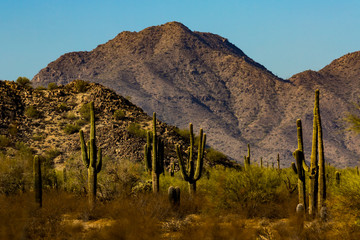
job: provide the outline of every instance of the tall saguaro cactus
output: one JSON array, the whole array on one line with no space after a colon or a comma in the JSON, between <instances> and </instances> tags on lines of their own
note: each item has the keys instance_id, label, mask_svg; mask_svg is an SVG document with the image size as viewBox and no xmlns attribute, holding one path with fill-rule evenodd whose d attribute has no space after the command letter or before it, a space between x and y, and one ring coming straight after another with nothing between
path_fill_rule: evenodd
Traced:
<instances>
[{"instance_id":1,"label":"tall saguaro cactus","mask_svg":"<svg viewBox=\"0 0 360 240\"><path fill-rule=\"evenodd\" d=\"M326 180L325 167L324 150L323 143L322 130L320 113L319 102L319 92L318 88L315 92L315 105L317 121L318 139L318 147L319 155L318 172L319 170L318 179L318 211L320 214L321 208L325 206L326 194Z\"/></svg>"},{"instance_id":2,"label":"tall saguaro cactus","mask_svg":"<svg viewBox=\"0 0 360 240\"><path fill-rule=\"evenodd\" d=\"M145 164L147 171L151 172L152 178L152 188L154 193L160 192L159 191L159 177L161 173L164 173L164 144L162 140L157 136L156 131L156 114L154 111L153 116L153 121L152 142L152 146L151 144L150 133L148 130L147 135L147 142L144 147L144 158Z\"/></svg>"},{"instance_id":3,"label":"tall saguaro cactus","mask_svg":"<svg viewBox=\"0 0 360 240\"><path fill-rule=\"evenodd\" d=\"M37 155L34 158L33 165L34 183L35 198L35 202L38 204L41 209L42 205L42 182L41 165L41 161Z\"/></svg>"},{"instance_id":4,"label":"tall saguaro cactus","mask_svg":"<svg viewBox=\"0 0 360 240\"><path fill-rule=\"evenodd\" d=\"M297 169L293 164L292 166L295 171L299 172L299 169L309 172L309 215L313 217L316 215L316 211L321 216L326 209L325 203L326 197L325 161L324 156L324 152L321 121L319 106L319 90L316 90L315 93L314 115L313 122L313 131L312 142L311 161L310 168L308 168L305 162L303 155L303 145L302 138L301 121L297 120L297 130L298 140L298 149L294 152L294 156L297 161ZM299 184L299 198L305 191L301 190ZM301 201L305 201L299 199L299 203ZM298 160L302 158L302 161ZM301 178L299 174L299 179ZM303 184L304 188L306 186Z\"/></svg>"},{"instance_id":5,"label":"tall saguaro cactus","mask_svg":"<svg viewBox=\"0 0 360 240\"><path fill-rule=\"evenodd\" d=\"M318 184L318 160L317 156L318 150L318 134L317 115L317 111L319 98L318 97L318 92L316 92L315 95L314 113L313 124L312 148L311 156L310 173L309 177L310 179L309 200L309 214L310 216L314 216L316 211L317 206Z\"/></svg>"},{"instance_id":6,"label":"tall saguaro cactus","mask_svg":"<svg viewBox=\"0 0 360 240\"><path fill-rule=\"evenodd\" d=\"M198 150L198 156L196 162L196 168L195 170L194 158L193 160L194 142L193 126L190 122L189 126L190 130L190 145L188 149L188 154L187 169L184 162L180 145L176 144L176 151L179 163L180 170L184 180L189 183L189 191L190 195L195 194L196 190L196 183L201 177L202 172L203 168L203 163L204 153L206 141L206 134L204 134L202 129L200 129L199 137Z\"/></svg>"},{"instance_id":7,"label":"tall saguaro cactus","mask_svg":"<svg viewBox=\"0 0 360 240\"><path fill-rule=\"evenodd\" d=\"M96 199L97 185L97 174L101 171L102 165L102 152L101 148L97 149L96 144L95 125L95 121L94 104L92 101L90 104L90 121L91 125L90 130L90 139L87 145L85 144L83 130L80 131L80 137L81 147L82 159L85 165L88 169L88 187L89 203L91 207L94 207Z\"/></svg>"}]
</instances>

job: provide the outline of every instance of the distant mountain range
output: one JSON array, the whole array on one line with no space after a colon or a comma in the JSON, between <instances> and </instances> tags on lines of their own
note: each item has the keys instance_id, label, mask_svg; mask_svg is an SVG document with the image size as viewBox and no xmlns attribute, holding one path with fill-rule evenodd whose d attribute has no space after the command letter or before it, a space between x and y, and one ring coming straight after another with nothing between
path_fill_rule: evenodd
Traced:
<instances>
[{"instance_id":1,"label":"distant mountain range","mask_svg":"<svg viewBox=\"0 0 360 240\"><path fill-rule=\"evenodd\" d=\"M50 83L65 84L75 79L81 79L102 84L129 98L150 115L154 110L162 121L186 129L191 121L197 130L201 126L208 134L208 144L221 151L236 160L242 161L248 142L251 147L253 161L258 161L260 157L270 163L276 160L276 156L279 152L283 166L289 166L289 162L293 160L292 153L297 147L296 130L296 119L301 118L303 122L306 159L310 159L314 92L316 88L320 89L320 105L324 131L325 156L328 161L341 167L356 165L360 155L360 138L344 130L342 118L353 108L353 102L357 102L360 91L360 52L348 54L334 61L319 71L306 71L295 75L287 80L277 77L263 66L253 60L226 39L215 34L192 31L179 22L170 22L163 25L150 27L138 32L122 32L113 39L89 52L74 52L65 54L40 71L32 80L33 86L46 85Z\"/></svg>"}]
</instances>

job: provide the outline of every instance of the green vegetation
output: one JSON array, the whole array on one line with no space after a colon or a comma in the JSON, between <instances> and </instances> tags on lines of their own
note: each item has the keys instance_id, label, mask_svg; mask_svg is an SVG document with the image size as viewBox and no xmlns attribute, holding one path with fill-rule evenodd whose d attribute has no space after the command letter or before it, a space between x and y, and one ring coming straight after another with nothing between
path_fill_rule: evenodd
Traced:
<instances>
[{"instance_id":1,"label":"green vegetation","mask_svg":"<svg viewBox=\"0 0 360 240\"><path fill-rule=\"evenodd\" d=\"M68 135L73 134L79 132L81 128L79 125L73 124L67 124L64 128L65 133L70 134Z\"/></svg>"},{"instance_id":2,"label":"green vegetation","mask_svg":"<svg viewBox=\"0 0 360 240\"><path fill-rule=\"evenodd\" d=\"M132 122L128 127L128 129L129 133L135 136L142 138L146 138L147 134L146 130L142 129L140 125L137 123Z\"/></svg>"},{"instance_id":3,"label":"green vegetation","mask_svg":"<svg viewBox=\"0 0 360 240\"><path fill-rule=\"evenodd\" d=\"M26 116L30 118L37 119L41 117L41 112L37 110L35 106L32 105L28 106L25 110L25 116Z\"/></svg>"},{"instance_id":4,"label":"green vegetation","mask_svg":"<svg viewBox=\"0 0 360 240\"><path fill-rule=\"evenodd\" d=\"M204 153L206 141L206 134L203 134L203 130L201 128L199 135L198 152L198 156L196 162L196 169L195 166L193 157L194 153L194 143L193 126L190 122L189 126L190 130L190 145L188 149L188 156L187 167L183 159L182 151L180 145L176 144L176 151L178 159L180 170L184 180L189 183L189 191L191 195L194 195L196 191L196 182L201 178L203 167L203 163Z\"/></svg>"},{"instance_id":5,"label":"green vegetation","mask_svg":"<svg viewBox=\"0 0 360 240\"><path fill-rule=\"evenodd\" d=\"M114 114L114 119L118 121L121 120L123 120L125 117L125 113L121 110L119 109L115 111Z\"/></svg>"},{"instance_id":6,"label":"green vegetation","mask_svg":"<svg viewBox=\"0 0 360 240\"><path fill-rule=\"evenodd\" d=\"M96 197L97 189L97 174L101 171L102 165L102 149L96 147L95 122L95 118L94 103L90 101L90 119L91 123L90 134L90 139L87 146L84 139L84 135L82 130L80 131L81 153L82 159L85 165L88 170L88 189L89 203L92 208L95 206Z\"/></svg>"},{"instance_id":7,"label":"green vegetation","mask_svg":"<svg viewBox=\"0 0 360 240\"><path fill-rule=\"evenodd\" d=\"M31 82L28 78L24 77L18 77L16 81L17 84L21 86L26 88L30 88L31 86Z\"/></svg>"},{"instance_id":8,"label":"green vegetation","mask_svg":"<svg viewBox=\"0 0 360 240\"><path fill-rule=\"evenodd\" d=\"M3 148L8 147L11 141L10 140L7 136L3 135L0 135L0 148Z\"/></svg>"},{"instance_id":9,"label":"green vegetation","mask_svg":"<svg viewBox=\"0 0 360 240\"><path fill-rule=\"evenodd\" d=\"M52 82L48 84L48 88L49 90L53 90L58 88L57 84L54 82Z\"/></svg>"},{"instance_id":10,"label":"green vegetation","mask_svg":"<svg viewBox=\"0 0 360 240\"><path fill-rule=\"evenodd\" d=\"M57 109L58 112L65 112L69 110L70 110L70 109L66 103L65 102L61 102L63 103L58 104Z\"/></svg>"},{"instance_id":11,"label":"green vegetation","mask_svg":"<svg viewBox=\"0 0 360 240\"><path fill-rule=\"evenodd\" d=\"M80 115L84 120L89 121L90 121L90 103L89 103L82 105L79 111Z\"/></svg>"},{"instance_id":12,"label":"green vegetation","mask_svg":"<svg viewBox=\"0 0 360 240\"><path fill-rule=\"evenodd\" d=\"M75 88L77 92L82 93L86 92L88 88L89 84L87 81L79 80L80 79L76 80L75 79L74 84Z\"/></svg>"},{"instance_id":13,"label":"green vegetation","mask_svg":"<svg viewBox=\"0 0 360 240\"><path fill-rule=\"evenodd\" d=\"M144 160L146 168L147 171L151 172L152 178L152 189L154 193L158 193L159 191L159 177L161 173L164 173L164 144L160 137L157 136L156 131L156 114L154 111L153 116L153 121L152 142L152 146L151 144L150 135L150 131L147 132L147 142L145 146L144 147Z\"/></svg>"}]
</instances>

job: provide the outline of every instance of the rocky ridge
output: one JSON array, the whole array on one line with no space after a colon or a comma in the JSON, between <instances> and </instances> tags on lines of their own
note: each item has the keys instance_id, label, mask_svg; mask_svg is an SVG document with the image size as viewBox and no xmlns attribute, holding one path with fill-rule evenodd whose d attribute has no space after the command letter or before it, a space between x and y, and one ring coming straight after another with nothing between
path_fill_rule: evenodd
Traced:
<instances>
[{"instance_id":1,"label":"rocky ridge","mask_svg":"<svg viewBox=\"0 0 360 240\"><path fill-rule=\"evenodd\" d=\"M42 89L24 88L13 82L5 81L0 81L1 100L0 105L0 135L6 136L11 142L10 147L16 145L16 143L23 142L33 149L35 154L43 154L47 151L55 149L61 153L55 160L56 166L61 168L65 161L71 157L80 158L80 142L78 132L68 134L64 130L68 124L75 124L81 120L80 128L84 130L85 138L89 138L90 124L81 118L80 109L84 104L94 101L96 113L96 129L99 145L103 150L104 155L116 160L127 159L133 162L143 161L143 150L146 138L129 130L130 124L135 124L144 130L150 130L152 126L152 118L130 102L109 89L95 83L89 83L84 91L78 91L75 82L50 90ZM174 144L185 144L184 139L175 132L175 128L159 121L158 130L165 142L165 149L168 163L175 159ZM114 119L114 112L120 110L125 114L121 119ZM26 111L32 106L37 112L37 116L29 116Z\"/></svg>"}]
</instances>

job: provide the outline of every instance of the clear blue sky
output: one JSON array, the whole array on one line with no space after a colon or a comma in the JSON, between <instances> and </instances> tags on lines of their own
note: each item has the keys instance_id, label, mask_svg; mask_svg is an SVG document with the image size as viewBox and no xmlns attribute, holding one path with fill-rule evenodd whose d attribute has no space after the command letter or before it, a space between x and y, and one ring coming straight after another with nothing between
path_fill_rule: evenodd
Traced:
<instances>
[{"instance_id":1,"label":"clear blue sky","mask_svg":"<svg viewBox=\"0 0 360 240\"><path fill-rule=\"evenodd\" d=\"M75 51L90 51L100 44L104 43L123 31L139 31L149 26L158 25L171 21L180 21L192 30L215 33L227 38L249 56L280 77L287 78L294 74L308 69L319 70L333 60L347 53L360 50L360 0L304 0L300 1L284 0L256 0L218 1L210 0L206 1L186 0L129 0L125 1L119 0L86 0L0 0L0 80L14 80L19 76L25 76L31 79L39 70L45 67L64 53Z\"/></svg>"}]
</instances>

